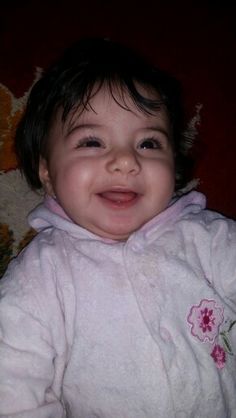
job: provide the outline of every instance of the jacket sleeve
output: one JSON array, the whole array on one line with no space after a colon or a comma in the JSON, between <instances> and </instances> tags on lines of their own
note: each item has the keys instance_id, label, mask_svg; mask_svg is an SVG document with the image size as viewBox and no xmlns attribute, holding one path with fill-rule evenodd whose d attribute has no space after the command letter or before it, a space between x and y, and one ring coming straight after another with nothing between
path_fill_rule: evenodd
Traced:
<instances>
[{"instance_id":1,"label":"jacket sleeve","mask_svg":"<svg viewBox=\"0 0 236 418\"><path fill-rule=\"evenodd\" d=\"M64 418L65 414L61 399L62 378L66 361L66 353L63 332L63 320L61 311L56 312L53 306L51 307L40 287L40 280L35 280L36 276L34 262L31 263L31 269L26 272L18 262L14 261L1 281L0 286L0 417L29 418ZM61 341L55 334L60 332L57 326L61 327ZM54 314L58 319L58 323L53 327ZM49 296L52 289L47 289ZM56 344L57 338L60 343Z\"/></svg>"}]
</instances>

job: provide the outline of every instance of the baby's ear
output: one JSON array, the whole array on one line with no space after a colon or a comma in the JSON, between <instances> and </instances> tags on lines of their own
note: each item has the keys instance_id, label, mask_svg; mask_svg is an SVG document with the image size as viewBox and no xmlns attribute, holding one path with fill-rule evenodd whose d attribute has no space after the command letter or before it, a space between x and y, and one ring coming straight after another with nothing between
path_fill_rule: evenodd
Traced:
<instances>
[{"instance_id":1,"label":"baby's ear","mask_svg":"<svg viewBox=\"0 0 236 418\"><path fill-rule=\"evenodd\" d=\"M50 173L49 172L48 163L46 159L42 157L40 157L39 164L39 177L44 189L47 194L53 197L55 195L52 184L51 179Z\"/></svg>"}]
</instances>

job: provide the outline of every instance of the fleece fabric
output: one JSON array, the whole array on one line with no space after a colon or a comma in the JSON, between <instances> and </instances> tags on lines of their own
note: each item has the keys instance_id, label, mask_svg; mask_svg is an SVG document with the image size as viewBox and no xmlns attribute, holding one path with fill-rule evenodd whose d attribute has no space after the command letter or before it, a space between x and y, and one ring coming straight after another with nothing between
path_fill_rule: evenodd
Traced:
<instances>
[{"instance_id":1,"label":"fleece fabric","mask_svg":"<svg viewBox=\"0 0 236 418\"><path fill-rule=\"evenodd\" d=\"M40 232L10 265L0 284L0 418L217 418L236 418L236 223L219 214L205 209L205 196L194 191L173 202L167 209L130 236L126 242L111 241L97 236L72 223L51 200L40 206L29 216L30 224Z\"/></svg>"}]
</instances>

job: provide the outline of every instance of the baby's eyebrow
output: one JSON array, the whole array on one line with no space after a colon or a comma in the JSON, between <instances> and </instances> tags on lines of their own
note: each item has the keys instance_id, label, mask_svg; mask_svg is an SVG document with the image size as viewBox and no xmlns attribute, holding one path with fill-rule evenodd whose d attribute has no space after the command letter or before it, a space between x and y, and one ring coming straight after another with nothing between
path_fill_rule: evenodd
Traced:
<instances>
[{"instance_id":1,"label":"baby's eyebrow","mask_svg":"<svg viewBox=\"0 0 236 418\"><path fill-rule=\"evenodd\" d=\"M169 131L160 126L148 126L144 128L144 131L153 131L164 134L164 135L168 137L169 135Z\"/></svg>"},{"instance_id":2,"label":"baby's eyebrow","mask_svg":"<svg viewBox=\"0 0 236 418\"><path fill-rule=\"evenodd\" d=\"M100 124L86 123L81 123L77 125L70 125L67 130L65 136L66 138L72 134L73 132L82 130L87 129L95 129L101 127L101 125Z\"/></svg>"}]
</instances>

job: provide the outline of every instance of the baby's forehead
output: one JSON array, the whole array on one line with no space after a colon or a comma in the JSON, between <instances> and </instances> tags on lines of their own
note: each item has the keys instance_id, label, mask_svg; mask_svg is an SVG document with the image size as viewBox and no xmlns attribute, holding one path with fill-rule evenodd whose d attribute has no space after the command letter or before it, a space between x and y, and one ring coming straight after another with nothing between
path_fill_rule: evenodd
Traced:
<instances>
[{"instance_id":1,"label":"baby's forehead","mask_svg":"<svg viewBox=\"0 0 236 418\"><path fill-rule=\"evenodd\" d=\"M135 86L140 97L135 99L126 86L121 85L104 83L102 86L96 84L86 97L78 98L78 100L71 108L65 118L64 115L64 110L63 106L59 107L58 112L57 112L63 124L73 123L74 121L79 119L83 120L94 116L95 118L104 113L108 114L113 112L114 108L121 109L128 112L145 114L148 116L158 117L160 113L167 113L166 107L159 93L152 88L148 86L147 87L137 83ZM143 106L140 106L139 99L140 101L151 100L160 102L159 108L155 110L149 111Z\"/></svg>"},{"instance_id":2,"label":"baby's forehead","mask_svg":"<svg viewBox=\"0 0 236 418\"><path fill-rule=\"evenodd\" d=\"M119 124L120 130L125 126L129 126L129 130L133 127L142 126L143 128L146 126L154 126L161 123L164 126L169 127L169 119L166 110L160 110L149 114L141 110L130 100L125 99L119 102L116 98L109 96L105 99L102 95L98 94L86 108L80 106L76 111L72 112L68 119L66 120L64 128L70 130L77 126L89 127L93 126L94 129L99 129L107 127L118 126Z\"/></svg>"}]
</instances>

